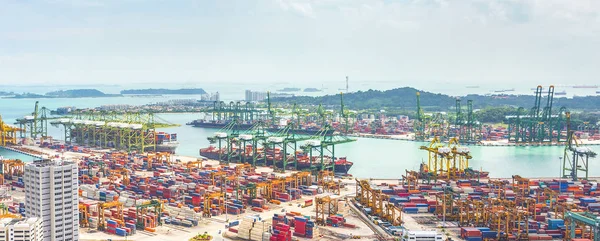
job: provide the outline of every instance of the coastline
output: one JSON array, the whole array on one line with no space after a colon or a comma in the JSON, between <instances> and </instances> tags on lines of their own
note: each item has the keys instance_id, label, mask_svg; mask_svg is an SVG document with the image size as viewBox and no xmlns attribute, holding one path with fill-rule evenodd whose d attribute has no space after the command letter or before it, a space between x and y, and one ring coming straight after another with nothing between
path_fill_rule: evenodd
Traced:
<instances>
[{"instance_id":1,"label":"coastline","mask_svg":"<svg viewBox=\"0 0 600 241\"><path fill-rule=\"evenodd\" d=\"M522 144L510 143L505 138L504 140L494 141L483 141L480 143L475 144L465 143L459 143L462 145L473 146L506 147L511 147L534 146L565 146L565 143L534 143ZM352 134L347 136L354 137L376 139L382 139L403 141L407 141L422 142L426 143L430 141L418 141L414 140L414 132L406 135L391 135L369 134L361 134ZM582 142L578 145L589 146L600 146L600 141L579 140Z\"/></svg>"}]
</instances>

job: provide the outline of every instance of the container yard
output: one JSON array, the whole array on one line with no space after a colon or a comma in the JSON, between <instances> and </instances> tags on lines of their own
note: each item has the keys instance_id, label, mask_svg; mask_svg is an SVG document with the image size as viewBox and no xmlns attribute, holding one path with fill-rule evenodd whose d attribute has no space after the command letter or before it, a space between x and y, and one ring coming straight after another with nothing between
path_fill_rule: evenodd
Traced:
<instances>
[{"instance_id":1,"label":"container yard","mask_svg":"<svg viewBox=\"0 0 600 241\"><path fill-rule=\"evenodd\" d=\"M495 240L599 240L600 192L597 181L589 175L588 164L597 155L592 149L582 146L581 137L570 128L568 111L565 116L566 122L563 145L561 178L525 178L518 175L503 179L489 178L490 171L473 169L473 157L469 147L460 144L473 144L472 139L480 135L473 133L472 102L464 118L450 126L445 136L433 136L417 150L424 157L418 169L398 172L398 178L387 180L353 178L347 173L353 163L335 153L336 146L357 140L339 134L339 126L324 122L318 131L309 135L299 121L285 122L276 132L263 122L254 123L247 129L239 121L230 122L209 137L211 147L199 149L200 158L176 155L173 149L158 150L158 143L176 142L176 135L155 130L150 117L138 117L138 122L91 118L94 114L82 119L63 118L51 120L52 124L63 125L68 141L56 141L39 131L40 138L30 142L6 141L7 148L44 159L74 160L77 164L79 228L81 240L210 240L214 239L287 241L292 240L445 240L450 239L472 241ZM2 195L4 216L11 217L25 216L23 180L25 161L1 160L1 180L11 191ZM12 138L19 129L6 125L7 135ZM507 131L499 129L487 134L497 136ZM42 122L32 121L22 124L35 126ZM226 112L242 111L234 106ZM457 101L457 113L461 113L460 101ZM260 116L248 115L249 120Z\"/></svg>"}]
</instances>

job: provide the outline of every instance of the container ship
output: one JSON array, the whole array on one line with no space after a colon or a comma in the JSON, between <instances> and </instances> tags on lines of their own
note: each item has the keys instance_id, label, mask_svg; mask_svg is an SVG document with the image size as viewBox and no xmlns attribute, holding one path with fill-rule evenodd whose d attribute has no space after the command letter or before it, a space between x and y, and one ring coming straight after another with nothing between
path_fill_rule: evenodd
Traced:
<instances>
[{"instance_id":1,"label":"container ship","mask_svg":"<svg viewBox=\"0 0 600 241\"><path fill-rule=\"evenodd\" d=\"M279 168L283 168L282 157L283 157L282 152L278 147L274 149L266 149L268 150L259 149L257 155L257 162L262 163L267 166L271 166L275 161L275 166ZM334 164L334 171L336 174L347 175L353 164L353 162L347 161L346 157L332 158L328 156L324 156L323 164L328 165ZM312 160L306 155L299 150L296 154L296 159L298 162L298 170L306 170L311 168L311 161L313 169L314 168L320 169L321 165L320 157L313 157ZM224 148L222 149L212 146L200 149L200 156L215 160L226 160L226 156L227 150ZM240 160L240 155L244 155L241 158L242 162L247 163L252 163L253 159L251 146L248 146L244 154L239 148L232 148L234 153L230 156L232 160ZM287 166L293 166L294 156L292 155L286 155L287 161L291 163Z\"/></svg>"},{"instance_id":2,"label":"container ship","mask_svg":"<svg viewBox=\"0 0 600 241\"><path fill-rule=\"evenodd\" d=\"M172 154L175 153L176 148L178 147L179 143L177 140L177 134L175 133L171 133L171 134L163 132L157 132L156 135L156 152L167 152ZM147 150L151 150L153 148L149 146Z\"/></svg>"},{"instance_id":3,"label":"container ship","mask_svg":"<svg viewBox=\"0 0 600 241\"><path fill-rule=\"evenodd\" d=\"M578 86L573 86L573 88L598 88L598 85L576 85Z\"/></svg>"},{"instance_id":4,"label":"container ship","mask_svg":"<svg viewBox=\"0 0 600 241\"><path fill-rule=\"evenodd\" d=\"M562 92L557 92L553 94L559 96L563 96L567 95L567 92L565 91L560 91Z\"/></svg>"},{"instance_id":5,"label":"container ship","mask_svg":"<svg viewBox=\"0 0 600 241\"><path fill-rule=\"evenodd\" d=\"M201 120L195 120L191 122L187 123L187 125L191 125L195 127L216 129L220 129L226 127L229 123L229 121L210 121L199 119ZM315 135L321 132L321 128L313 126L307 126L309 127L304 127L300 129L296 129L289 131L294 134L299 135L306 135L310 136ZM253 123L240 123L234 126L234 130L247 130L253 128ZM272 126L274 127L267 128L267 131L274 133L282 130L282 127L276 126ZM334 130L328 130L326 135L333 135Z\"/></svg>"}]
</instances>

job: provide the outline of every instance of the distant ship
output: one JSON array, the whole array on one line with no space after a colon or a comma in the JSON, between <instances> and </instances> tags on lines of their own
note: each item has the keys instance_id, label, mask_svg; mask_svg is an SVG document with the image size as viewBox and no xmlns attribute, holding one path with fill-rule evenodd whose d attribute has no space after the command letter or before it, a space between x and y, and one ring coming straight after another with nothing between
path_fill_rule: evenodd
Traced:
<instances>
[{"instance_id":1,"label":"distant ship","mask_svg":"<svg viewBox=\"0 0 600 241\"><path fill-rule=\"evenodd\" d=\"M277 90L277 91L282 92L297 92L301 90L300 88L291 88L287 87L282 89Z\"/></svg>"},{"instance_id":2,"label":"distant ship","mask_svg":"<svg viewBox=\"0 0 600 241\"><path fill-rule=\"evenodd\" d=\"M600 94L600 91L596 91L596 94Z\"/></svg>"},{"instance_id":3,"label":"distant ship","mask_svg":"<svg viewBox=\"0 0 600 241\"><path fill-rule=\"evenodd\" d=\"M306 88L305 87L304 92L321 92L322 90L315 88Z\"/></svg>"},{"instance_id":4,"label":"distant ship","mask_svg":"<svg viewBox=\"0 0 600 241\"><path fill-rule=\"evenodd\" d=\"M515 91L514 87L513 89L496 90L493 92L498 93L511 92Z\"/></svg>"},{"instance_id":5,"label":"distant ship","mask_svg":"<svg viewBox=\"0 0 600 241\"><path fill-rule=\"evenodd\" d=\"M576 85L578 86L573 86L573 88L598 88L598 85Z\"/></svg>"},{"instance_id":6,"label":"distant ship","mask_svg":"<svg viewBox=\"0 0 600 241\"><path fill-rule=\"evenodd\" d=\"M558 96L562 96L567 95L567 92L566 91L563 91L559 92L555 92L554 94Z\"/></svg>"}]
</instances>

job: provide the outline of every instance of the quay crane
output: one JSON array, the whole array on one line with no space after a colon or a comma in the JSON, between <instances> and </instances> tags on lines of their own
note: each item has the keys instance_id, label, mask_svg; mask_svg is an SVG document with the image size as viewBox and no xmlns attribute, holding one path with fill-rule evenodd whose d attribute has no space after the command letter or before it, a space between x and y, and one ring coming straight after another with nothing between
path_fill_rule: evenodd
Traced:
<instances>
[{"instance_id":1,"label":"quay crane","mask_svg":"<svg viewBox=\"0 0 600 241\"><path fill-rule=\"evenodd\" d=\"M416 92L416 101L417 107L416 120L415 120L413 125L415 132L415 140L420 141L424 141L428 139L428 137L426 133L425 132L425 117L422 109L420 103L420 92Z\"/></svg>"},{"instance_id":2,"label":"quay crane","mask_svg":"<svg viewBox=\"0 0 600 241\"><path fill-rule=\"evenodd\" d=\"M320 161L320 171L329 170L334 171L335 161L335 146L337 145L352 142L357 140L345 136L341 136L337 135L329 134L333 128L329 125L325 125L319 132L306 141L304 146L300 147L304 150L304 153L308 153L309 163L310 161L310 169L314 169L316 168L313 164L313 160L317 160ZM330 163L326 164L325 162L325 158L328 153L331 159Z\"/></svg>"},{"instance_id":3,"label":"quay crane","mask_svg":"<svg viewBox=\"0 0 600 241\"><path fill-rule=\"evenodd\" d=\"M16 120L15 124L19 124L20 134L21 139L27 137L26 133L29 132L29 138L37 139L38 136L44 138L49 136L47 131L48 125L48 120L53 118L49 118L50 110L45 107L39 107L39 101L36 101L35 104L34 109L30 116L26 116L22 118Z\"/></svg>"},{"instance_id":4,"label":"quay crane","mask_svg":"<svg viewBox=\"0 0 600 241\"><path fill-rule=\"evenodd\" d=\"M21 128L17 128L13 126L6 124L3 120L1 116L0 117L0 146L15 145L17 144L17 141L16 132L21 131L22 133L23 129Z\"/></svg>"},{"instance_id":5,"label":"quay crane","mask_svg":"<svg viewBox=\"0 0 600 241\"><path fill-rule=\"evenodd\" d=\"M574 131L569 131L569 136L564 150L563 161L563 178L571 177L574 182L581 178L588 179L588 168L589 158L595 158L598 154L588 147L580 146L580 140L574 135ZM584 177L579 177L579 171L583 172Z\"/></svg>"},{"instance_id":6,"label":"quay crane","mask_svg":"<svg viewBox=\"0 0 600 241\"><path fill-rule=\"evenodd\" d=\"M95 146L103 148L113 148L131 151L135 150L144 151L156 151L157 139L156 129L161 128L174 127L180 125L170 123L154 115L154 113L122 113L102 111L80 111L63 118L52 120L50 125L64 127L64 139L66 143L73 144Z\"/></svg>"},{"instance_id":7,"label":"quay crane","mask_svg":"<svg viewBox=\"0 0 600 241\"><path fill-rule=\"evenodd\" d=\"M516 115L512 116L505 116L508 123L509 142L528 145L531 144L562 143L569 140L563 136L563 131L565 127L564 123L569 120L563 119L563 115L569 117L565 107L559 109L558 114L553 113L554 86L549 86L546 97L546 105L542 108L543 88L540 84L535 90L535 98L534 105L527 114L523 107L518 107Z\"/></svg>"}]
</instances>

